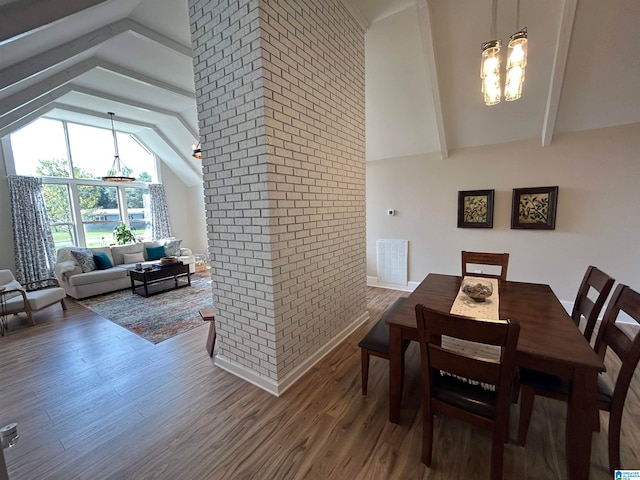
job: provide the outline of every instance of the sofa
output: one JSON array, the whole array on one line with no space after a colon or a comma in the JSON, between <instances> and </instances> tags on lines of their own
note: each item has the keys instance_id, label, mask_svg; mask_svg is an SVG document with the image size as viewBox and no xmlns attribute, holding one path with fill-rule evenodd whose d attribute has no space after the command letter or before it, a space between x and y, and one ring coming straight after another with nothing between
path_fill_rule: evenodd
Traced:
<instances>
[{"instance_id":1,"label":"sofa","mask_svg":"<svg viewBox=\"0 0 640 480\"><path fill-rule=\"evenodd\" d=\"M182 263L189 265L190 272L194 274L196 259L189 248L181 247L180 240L174 238L148 242L143 242L85 249L81 247L62 247L57 252L57 259L54 271L60 285L71 298L79 299L123 289L130 288L129 270L135 269L137 264L141 264L143 268L160 263L160 258L166 256L177 256Z\"/></svg>"}]
</instances>

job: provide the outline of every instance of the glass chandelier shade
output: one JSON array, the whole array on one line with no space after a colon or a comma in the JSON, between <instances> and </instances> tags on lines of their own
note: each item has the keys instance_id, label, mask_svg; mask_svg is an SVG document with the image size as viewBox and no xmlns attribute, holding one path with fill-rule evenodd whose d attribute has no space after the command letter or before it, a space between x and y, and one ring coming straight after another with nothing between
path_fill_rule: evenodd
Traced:
<instances>
[{"instance_id":1,"label":"glass chandelier shade","mask_svg":"<svg viewBox=\"0 0 640 480\"><path fill-rule=\"evenodd\" d=\"M134 177L129 176L130 170L120 161L117 139L116 132L114 128L113 118L114 114L113 112L106 112L110 116L111 126L114 144L114 152L115 152L113 164L107 175L102 177L102 181L119 182L129 182L136 181Z\"/></svg>"},{"instance_id":2,"label":"glass chandelier shade","mask_svg":"<svg viewBox=\"0 0 640 480\"><path fill-rule=\"evenodd\" d=\"M482 86L481 90L484 95L485 105L494 105L500 102L501 97L500 76L501 57L500 59L501 40L493 40L482 44L481 70L480 74L482 81Z\"/></svg>"},{"instance_id":3,"label":"glass chandelier shade","mask_svg":"<svg viewBox=\"0 0 640 480\"><path fill-rule=\"evenodd\" d=\"M516 100L521 97L525 74L525 70L527 62L527 50L528 44L527 31L526 27L510 36L508 47L508 53L505 88L505 101L511 101Z\"/></svg>"}]
</instances>

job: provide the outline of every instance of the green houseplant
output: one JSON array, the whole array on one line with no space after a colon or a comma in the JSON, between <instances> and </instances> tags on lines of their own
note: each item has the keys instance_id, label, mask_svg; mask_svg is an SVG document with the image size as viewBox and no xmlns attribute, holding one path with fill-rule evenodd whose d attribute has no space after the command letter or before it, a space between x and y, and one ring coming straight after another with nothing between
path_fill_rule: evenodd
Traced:
<instances>
[{"instance_id":1,"label":"green houseplant","mask_svg":"<svg viewBox=\"0 0 640 480\"><path fill-rule=\"evenodd\" d=\"M135 236L134 232L135 230L133 227L129 228L123 222L122 224L114 228L113 232L113 236L116 242L116 244L121 245L128 243L135 242Z\"/></svg>"}]
</instances>

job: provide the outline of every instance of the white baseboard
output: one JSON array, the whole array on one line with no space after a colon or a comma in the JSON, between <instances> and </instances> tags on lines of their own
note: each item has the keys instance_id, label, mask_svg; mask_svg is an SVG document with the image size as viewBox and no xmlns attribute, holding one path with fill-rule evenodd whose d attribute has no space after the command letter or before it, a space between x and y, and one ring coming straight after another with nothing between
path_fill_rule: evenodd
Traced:
<instances>
[{"instance_id":1,"label":"white baseboard","mask_svg":"<svg viewBox=\"0 0 640 480\"><path fill-rule=\"evenodd\" d=\"M215 364L224 370L235 375L275 396L280 396L317 363L328 354L361 325L369 319L369 312L365 311L357 319L352 322L342 331L316 352L300 364L280 381L276 381L270 378L260 375L247 367L218 354L215 357Z\"/></svg>"},{"instance_id":2,"label":"white baseboard","mask_svg":"<svg viewBox=\"0 0 640 480\"><path fill-rule=\"evenodd\" d=\"M367 286L390 289L394 290L412 292L416 289L420 282L411 282L410 280L406 286L381 283L379 283L377 277L367 276Z\"/></svg>"}]
</instances>

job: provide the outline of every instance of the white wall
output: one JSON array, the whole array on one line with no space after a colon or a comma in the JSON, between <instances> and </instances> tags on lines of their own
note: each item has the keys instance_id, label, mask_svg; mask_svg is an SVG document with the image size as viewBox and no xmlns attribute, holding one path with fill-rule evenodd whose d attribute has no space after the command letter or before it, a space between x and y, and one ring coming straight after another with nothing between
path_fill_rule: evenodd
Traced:
<instances>
[{"instance_id":1,"label":"white wall","mask_svg":"<svg viewBox=\"0 0 640 480\"><path fill-rule=\"evenodd\" d=\"M422 52L417 10L415 5L398 13L373 23L365 36L365 69L366 125L366 152L367 160L377 160L397 156L403 156L437 150L439 146L430 91L431 87L424 56Z\"/></svg>"},{"instance_id":2,"label":"white wall","mask_svg":"<svg viewBox=\"0 0 640 480\"><path fill-rule=\"evenodd\" d=\"M207 239L203 189L202 185L191 187L184 184L172 171L167 165L161 163L161 177L165 188L172 234L177 238L182 238L182 246L190 248L195 253L207 253Z\"/></svg>"},{"instance_id":3,"label":"white wall","mask_svg":"<svg viewBox=\"0 0 640 480\"><path fill-rule=\"evenodd\" d=\"M375 239L394 238L409 240L409 280L419 282L430 272L460 274L460 250L510 252L509 280L549 283L561 300L572 302L587 265L594 264L621 282L640 290L640 265L638 258L640 227L637 208L640 203L640 190L637 185L640 178L640 124L556 135L551 146L542 149L538 139L455 151L444 161L435 154L424 154L367 163L367 275L376 277ZM547 186L559 185L557 220L555 231L510 230L512 188ZM458 190L495 189L494 229L457 229L457 200ZM386 209L397 209L397 216L386 216Z\"/></svg>"}]
</instances>

